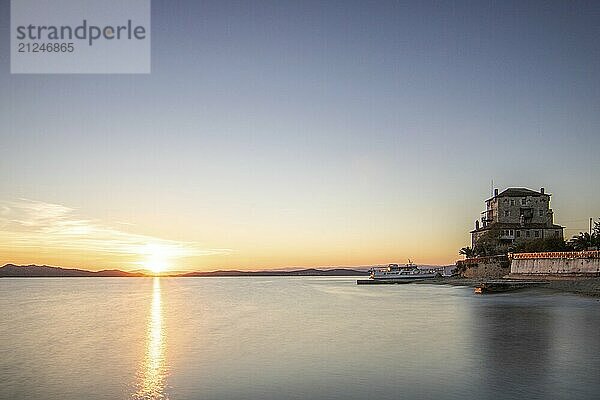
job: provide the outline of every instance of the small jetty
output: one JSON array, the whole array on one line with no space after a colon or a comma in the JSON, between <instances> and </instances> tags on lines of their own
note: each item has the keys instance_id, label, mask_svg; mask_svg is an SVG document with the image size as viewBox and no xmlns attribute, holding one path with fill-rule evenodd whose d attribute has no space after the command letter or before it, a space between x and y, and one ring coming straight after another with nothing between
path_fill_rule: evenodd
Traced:
<instances>
[{"instance_id":1,"label":"small jetty","mask_svg":"<svg viewBox=\"0 0 600 400\"><path fill-rule=\"evenodd\" d=\"M474 287L474 292L477 294L494 293L498 293L543 286L549 283L545 281L533 281L511 280L489 280L480 283Z\"/></svg>"},{"instance_id":2,"label":"small jetty","mask_svg":"<svg viewBox=\"0 0 600 400\"><path fill-rule=\"evenodd\" d=\"M378 279L380 280L368 279L361 279L357 280L357 285L371 285L392 284L408 284L414 282L414 280L399 279L391 280L393 279L388 280L384 280Z\"/></svg>"}]
</instances>

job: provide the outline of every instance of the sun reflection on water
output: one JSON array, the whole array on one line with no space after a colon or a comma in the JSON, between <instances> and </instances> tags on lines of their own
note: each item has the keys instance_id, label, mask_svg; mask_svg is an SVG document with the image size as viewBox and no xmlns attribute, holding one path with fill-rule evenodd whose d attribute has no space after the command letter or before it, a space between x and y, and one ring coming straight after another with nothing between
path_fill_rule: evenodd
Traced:
<instances>
[{"instance_id":1,"label":"sun reflection on water","mask_svg":"<svg viewBox=\"0 0 600 400\"><path fill-rule=\"evenodd\" d=\"M167 372L165 357L165 335L163 323L161 296L161 286L159 277L153 277L153 295L149 319L147 328L146 349L145 357L138 370L138 377L137 390L132 397L134 399L145 399L150 400L169 399L165 392L165 383Z\"/></svg>"}]
</instances>

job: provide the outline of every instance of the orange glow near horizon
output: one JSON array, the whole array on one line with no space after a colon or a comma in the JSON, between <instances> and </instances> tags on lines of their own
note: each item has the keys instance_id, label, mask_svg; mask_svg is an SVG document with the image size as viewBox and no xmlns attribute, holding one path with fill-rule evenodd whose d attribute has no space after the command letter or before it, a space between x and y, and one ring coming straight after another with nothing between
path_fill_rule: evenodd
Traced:
<instances>
[{"instance_id":1,"label":"orange glow near horizon","mask_svg":"<svg viewBox=\"0 0 600 400\"><path fill-rule=\"evenodd\" d=\"M9 263L22 265L35 264L92 270L115 269L126 271L146 270L153 274L184 271L211 271L222 269L257 270L287 268L355 267L406 261L409 257L418 264L447 265L458 259L457 250L468 243L468 227L456 225L449 226L446 235L438 234L446 229L438 226L435 231L412 214L405 216L399 215L394 219L406 221L404 229L399 229L392 218L372 223L359 215L352 227L340 222L341 215L337 215L335 222L314 217L310 219L294 218L283 220L277 218L277 210L265 215L241 228L233 221L219 223L207 215L202 216L204 225L193 219L173 226L161 220L124 223L117 216L111 221L91 219L64 205L22 199L16 201L0 203L0 266Z\"/></svg>"}]
</instances>

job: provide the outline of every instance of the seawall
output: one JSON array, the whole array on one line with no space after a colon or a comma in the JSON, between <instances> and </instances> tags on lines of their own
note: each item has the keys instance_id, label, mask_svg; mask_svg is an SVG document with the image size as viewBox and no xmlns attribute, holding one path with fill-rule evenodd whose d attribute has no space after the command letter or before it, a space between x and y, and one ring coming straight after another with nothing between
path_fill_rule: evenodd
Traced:
<instances>
[{"instance_id":1,"label":"seawall","mask_svg":"<svg viewBox=\"0 0 600 400\"><path fill-rule=\"evenodd\" d=\"M509 255L510 261L510 272L511 276L527 275L546 275L569 276L600 276L600 251L582 251L580 252L552 252L530 253L518 253Z\"/></svg>"}]
</instances>

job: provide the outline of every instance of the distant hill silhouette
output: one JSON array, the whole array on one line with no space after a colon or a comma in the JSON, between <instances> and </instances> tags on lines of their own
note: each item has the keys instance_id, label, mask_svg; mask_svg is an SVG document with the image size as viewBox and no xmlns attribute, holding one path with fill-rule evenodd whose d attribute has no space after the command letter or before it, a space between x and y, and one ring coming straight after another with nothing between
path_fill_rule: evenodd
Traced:
<instances>
[{"instance_id":1,"label":"distant hill silhouette","mask_svg":"<svg viewBox=\"0 0 600 400\"><path fill-rule=\"evenodd\" d=\"M131 273L118 270L86 271L88 270L61 268L61 267L30 265L21 266L12 264L7 264L0 268L0 277L135 277L146 276L142 273Z\"/></svg>"},{"instance_id":2,"label":"distant hill silhouette","mask_svg":"<svg viewBox=\"0 0 600 400\"><path fill-rule=\"evenodd\" d=\"M329 269L323 270L312 268L308 269L285 271L270 270L258 271L221 270L208 272L192 272L181 275L181 276L194 277L216 277L239 276L358 276L367 275L367 272L343 268Z\"/></svg>"},{"instance_id":3,"label":"distant hill silhouette","mask_svg":"<svg viewBox=\"0 0 600 400\"><path fill-rule=\"evenodd\" d=\"M139 271L131 272L126 272L118 270L86 271L87 270L56 267L52 266L22 265L7 264L0 268L0 277L134 277L153 276ZM163 275L164 276L197 277L260 276L354 276L367 275L367 272L363 271L343 268L325 269L323 270L311 268L310 269L277 271L275 270L253 271L225 270L206 272L191 272L187 273Z\"/></svg>"}]
</instances>

